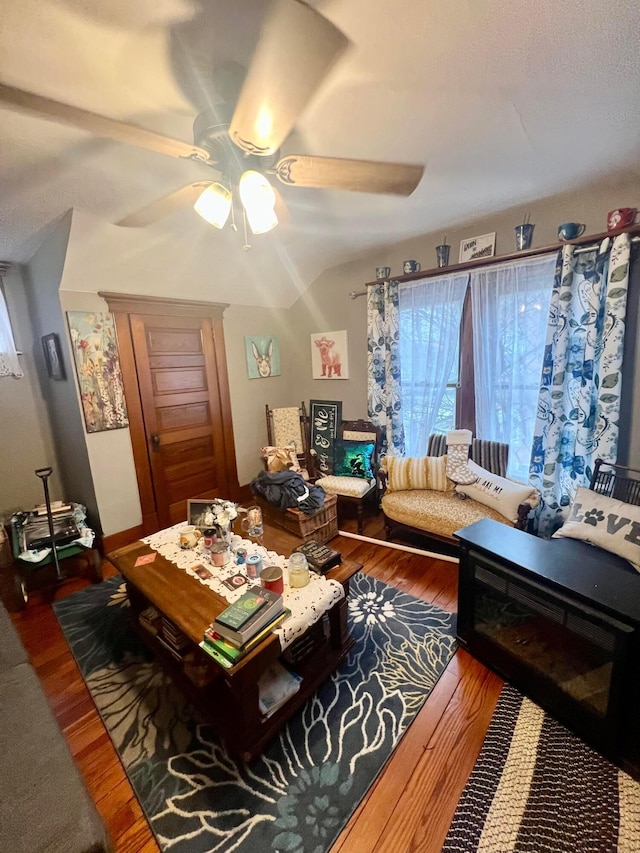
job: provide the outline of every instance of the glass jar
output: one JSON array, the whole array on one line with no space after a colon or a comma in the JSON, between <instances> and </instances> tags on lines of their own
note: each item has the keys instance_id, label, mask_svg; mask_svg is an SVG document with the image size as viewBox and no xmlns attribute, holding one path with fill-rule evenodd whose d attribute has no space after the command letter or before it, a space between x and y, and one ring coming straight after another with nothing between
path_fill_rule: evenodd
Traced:
<instances>
[{"instance_id":1,"label":"glass jar","mask_svg":"<svg viewBox=\"0 0 640 853\"><path fill-rule=\"evenodd\" d=\"M300 552L294 552L290 557L288 562L289 580L289 584L291 588L300 588L305 586L309 583L310 577L308 565L306 556Z\"/></svg>"}]
</instances>

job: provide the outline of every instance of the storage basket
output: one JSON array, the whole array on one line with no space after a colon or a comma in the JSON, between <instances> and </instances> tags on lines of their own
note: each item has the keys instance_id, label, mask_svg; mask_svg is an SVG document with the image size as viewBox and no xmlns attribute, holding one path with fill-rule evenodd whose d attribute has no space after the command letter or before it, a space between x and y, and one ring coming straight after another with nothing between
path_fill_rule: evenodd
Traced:
<instances>
[{"instance_id":1,"label":"storage basket","mask_svg":"<svg viewBox=\"0 0 640 853\"><path fill-rule=\"evenodd\" d=\"M337 496L327 494L323 506L312 514L308 515L297 509L280 510L269 503L261 497L255 497L255 503L261 507L265 520L272 525L282 528L300 537L303 541L314 540L324 543L338 535L337 508Z\"/></svg>"}]
</instances>

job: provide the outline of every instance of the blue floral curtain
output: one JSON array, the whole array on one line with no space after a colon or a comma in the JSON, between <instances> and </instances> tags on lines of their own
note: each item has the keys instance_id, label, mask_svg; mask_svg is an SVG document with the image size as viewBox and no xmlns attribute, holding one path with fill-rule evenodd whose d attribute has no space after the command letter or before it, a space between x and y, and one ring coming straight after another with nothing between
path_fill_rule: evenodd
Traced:
<instances>
[{"instance_id":1,"label":"blue floral curtain","mask_svg":"<svg viewBox=\"0 0 640 853\"><path fill-rule=\"evenodd\" d=\"M368 415L370 420L382 429L381 454L403 455L405 448L404 432L401 413L399 331L398 281L390 281L368 286L367 292L368 395Z\"/></svg>"},{"instance_id":2,"label":"blue floral curtain","mask_svg":"<svg viewBox=\"0 0 640 853\"><path fill-rule=\"evenodd\" d=\"M578 487L589 483L595 458L599 457L609 462L616 462L621 389L621 376L629 270L630 244L629 234L621 234L612 242L607 237L598 249L591 252L576 253L574 246L567 245L559 252L551 301L530 468L530 482L540 490L543 500L538 518L538 535L548 537L559 527Z\"/></svg>"}]
</instances>

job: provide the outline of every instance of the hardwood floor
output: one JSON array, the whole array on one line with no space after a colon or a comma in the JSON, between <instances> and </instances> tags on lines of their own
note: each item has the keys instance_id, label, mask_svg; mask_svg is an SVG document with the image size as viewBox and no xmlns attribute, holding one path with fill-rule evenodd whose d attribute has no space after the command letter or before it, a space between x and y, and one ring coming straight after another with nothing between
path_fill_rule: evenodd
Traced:
<instances>
[{"instance_id":1,"label":"hardwood floor","mask_svg":"<svg viewBox=\"0 0 640 853\"><path fill-rule=\"evenodd\" d=\"M332 848L331 853L439 853L460 794L477 757L503 683L500 679L462 650L458 651L384 769ZM102 723L52 611L50 594L32 592L27 610L11 614L63 732L111 836L116 853L151 853L159 850L110 739ZM363 562L370 575L453 612L457 601L457 564L395 549L385 549L358 539L343 537L335 544L343 554ZM56 601L90 584L80 576L66 580L54 590ZM382 520L380 516L366 518L364 535L383 540ZM10 577L3 577L0 592L9 610L13 610ZM355 534L357 527L354 517L342 520L341 529ZM115 574L112 564L103 563L105 578Z\"/></svg>"}]
</instances>

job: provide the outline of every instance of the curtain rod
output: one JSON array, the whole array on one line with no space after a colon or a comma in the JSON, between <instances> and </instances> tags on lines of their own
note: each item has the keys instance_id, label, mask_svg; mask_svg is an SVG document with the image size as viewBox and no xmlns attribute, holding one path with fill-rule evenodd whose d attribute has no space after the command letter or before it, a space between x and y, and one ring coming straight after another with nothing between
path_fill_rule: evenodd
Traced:
<instances>
[{"instance_id":1,"label":"curtain rod","mask_svg":"<svg viewBox=\"0 0 640 853\"><path fill-rule=\"evenodd\" d=\"M580 254L592 251L600 246L601 241L576 248L574 254ZM348 295L353 300L367 294L367 290L354 291L350 291ZM518 259L516 256L508 256L501 260L499 258L495 260L495 264L504 263L508 263ZM636 243L640 242L640 236L635 236L631 238L631 243ZM446 275L445 270L448 268L439 268L442 270L441 274ZM372 282L367 285L371 286L380 282ZM414 278L418 278L418 274L414 274ZM547 249L548 253L554 249ZM401 278L399 275L397 278Z\"/></svg>"},{"instance_id":2,"label":"curtain rod","mask_svg":"<svg viewBox=\"0 0 640 853\"><path fill-rule=\"evenodd\" d=\"M612 231L589 235L585 238L553 244L546 246L523 250L501 256L493 256L451 265L445 268L434 268L404 275L390 276L391 279L404 283L417 281L503 263L555 252L567 244L575 245L581 250L585 247L593 244L597 247L606 237L613 238L623 233L629 233L632 242L637 242L640 231L640 224ZM365 283L367 287L379 284L378 280ZM357 294L351 298L356 298L359 292L352 292Z\"/></svg>"}]
</instances>

